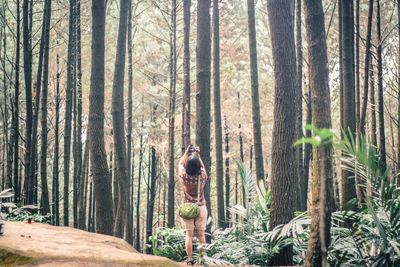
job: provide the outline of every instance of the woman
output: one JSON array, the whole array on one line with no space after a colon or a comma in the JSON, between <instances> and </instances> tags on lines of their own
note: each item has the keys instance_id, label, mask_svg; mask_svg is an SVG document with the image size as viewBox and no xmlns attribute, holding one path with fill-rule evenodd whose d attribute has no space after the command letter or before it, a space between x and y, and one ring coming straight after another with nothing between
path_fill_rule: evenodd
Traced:
<instances>
[{"instance_id":1,"label":"woman","mask_svg":"<svg viewBox=\"0 0 400 267\"><path fill-rule=\"evenodd\" d=\"M204 193L204 189L208 178L204 168L204 165L199 154L200 153L199 148L192 145L189 145L181 159L179 164L180 170L180 178L183 190L183 200L185 203L189 202L194 203L199 202L200 209L200 213L197 218L188 220L181 218L183 227L185 228L186 232L185 246L187 255L187 265L195 265L192 256L192 245L194 233L196 230L200 245L199 248L201 256L204 252L204 246L206 242L205 238L205 234L207 218L207 211ZM198 180L201 184L200 189L200 196L197 196L198 192Z\"/></svg>"}]
</instances>

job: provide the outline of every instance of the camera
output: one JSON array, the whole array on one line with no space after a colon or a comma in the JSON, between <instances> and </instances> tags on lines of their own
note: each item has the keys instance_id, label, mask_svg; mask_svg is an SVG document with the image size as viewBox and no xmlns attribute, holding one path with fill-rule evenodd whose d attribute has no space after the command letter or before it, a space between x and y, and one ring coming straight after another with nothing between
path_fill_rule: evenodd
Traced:
<instances>
[{"instance_id":1,"label":"camera","mask_svg":"<svg viewBox=\"0 0 400 267\"><path fill-rule=\"evenodd\" d=\"M191 144L189 148L189 153L192 154L200 151L199 148L200 147L197 147Z\"/></svg>"}]
</instances>

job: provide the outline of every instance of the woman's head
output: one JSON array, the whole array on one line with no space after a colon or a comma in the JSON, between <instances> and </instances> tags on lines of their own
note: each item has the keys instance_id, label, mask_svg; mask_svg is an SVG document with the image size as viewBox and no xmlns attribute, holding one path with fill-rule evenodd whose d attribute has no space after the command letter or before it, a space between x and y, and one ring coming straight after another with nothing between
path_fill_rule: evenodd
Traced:
<instances>
[{"instance_id":1,"label":"woman's head","mask_svg":"<svg viewBox=\"0 0 400 267\"><path fill-rule=\"evenodd\" d=\"M186 163L185 170L186 168L186 173L189 175L197 175L201 174L201 163L198 157L191 155L188 159Z\"/></svg>"}]
</instances>

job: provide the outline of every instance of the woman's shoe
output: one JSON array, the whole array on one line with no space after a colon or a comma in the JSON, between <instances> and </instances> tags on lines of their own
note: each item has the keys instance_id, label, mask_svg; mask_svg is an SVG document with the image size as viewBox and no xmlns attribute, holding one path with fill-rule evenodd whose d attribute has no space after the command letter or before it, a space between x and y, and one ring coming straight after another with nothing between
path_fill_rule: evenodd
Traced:
<instances>
[{"instance_id":1,"label":"woman's shoe","mask_svg":"<svg viewBox=\"0 0 400 267\"><path fill-rule=\"evenodd\" d=\"M190 266L191 266L195 265L195 261L191 260L190 261L186 261L186 264Z\"/></svg>"}]
</instances>

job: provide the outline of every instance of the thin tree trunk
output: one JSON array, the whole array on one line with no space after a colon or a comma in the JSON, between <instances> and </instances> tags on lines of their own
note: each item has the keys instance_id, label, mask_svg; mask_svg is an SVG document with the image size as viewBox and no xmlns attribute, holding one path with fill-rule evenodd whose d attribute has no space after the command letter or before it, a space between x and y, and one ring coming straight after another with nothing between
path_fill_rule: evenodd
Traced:
<instances>
[{"instance_id":1,"label":"thin tree trunk","mask_svg":"<svg viewBox=\"0 0 400 267\"><path fill-rule=\"evenodd\" d=\"M224 173L223 152L222 129L221 101L220 90L220 65L219 22L219 0L213 0L213 74L214 108L214 119L215 141L216 163L216 168L217 198L217 215L218 227L224 229L226 226L225 216L224 197Z\"/></svg>"},{"instance_id":2,"label":"thin tree trunk","mask_svg":"<svg viewBox=\"0 0 400 267\"><path fill-rule=\"evenodd\" d=\"M371 44L372 20L373 16L373 0L369 0L368 24L367 27L366 48L365 57L364 84L364 92L362 110L361 109L360 127L359 132L360 130L360 134L365 134L366 115L367 113L368 91L369 71L371 56L370 54Z\"/></svg>"},{"instance_id":3,"label":"thin tree trunk","mask_svg":"<svg viewBox=\"0 0 400 267\"><path fill-rule=\"evenodd\" d=\"M120 3L120 13L118 34L117 47L117 51L115 63L114 80L112 95L112 112L114 136L114 148L117 171L115 175L118 181L118 190L119 196L118 207L116 213L116 218L114 228L114 235L122 238L126 227L128 216L128 206L127 204L129 200L128 189L128 183L126 145L124 129L123 91L124 87L125 60L126 48L126 43L128 11L131 6L131 1L121 0Z\"/></svg>"},{"instance_id":4,"label":"thin tree trunk","mask_svg":"<svg viewBox=\"0 0 400 267\"><path fill-rule=\"evenodd\" d=\"M196 144L200 146L202 158L207 174L210 174L211 168L210 143L210 124L211 120L210 115L210 78L211 74L210 71L211 57L210 16L210 0L198 0L197 7L197 34L196 73L197 90L196 99ZM205 188L205 198L207 207L208 215L211 216L210 182L208 182ZM207 227L207 231L210 232L211 223Z\"/></svg>"},{"instance_id":5,"label":"thin tree trunk","mask_svg":"<svg viewBox=\"0 0 400 267\"><path fill-rule=\"evenodd\" d=\"M263 161L262 141L261 124L260 114L259 93L258 73L257 54L257 43L255 23L255 13L254 0L247 0L248 12L248 21L249 41L250 61L251 75L252 109L253 132L254 154L255 156L256 174L257 181L265 185L265 175Z\"/></svg>"},{"instance_id":6,"label":"thin tree trunk","mask_svg":"<svg viewBox=\"0 0 400 267\"><path fill-rule=\"evenodd\" d=\"M23 0L23 47L24 69L25 91L26 112L25 123L25 153L24 162L25 172L24 189L26 196L26 204L34 204L33 193L33 188L30 187L30 167L31 147L32 125L33 118L32 107L32 60L31 41L31 37L29 9L29 0Z\"/></svg>"},{"instance_id":7,"label":"thin tree trunk","mask_svg":"<svg viewBox=\"0 0 400 267\"><path fill-rule=\"evenodd\" d=\"M398 96L397 94L398 99L397 106L398 104L397 111L397 161L397 172L400 172L400 37L398 40L398 48L397 53L398 51L397 66L398 66L397 73L397 82ZM400 36L400 4L398 0L397 7L397 20L398 20L397 24L398 36ZM400 186L400 176L398 176L397 181L397 185Z\"/></svg>"},{"instance_id":8,"label":"thin tree trunk","mask_svg":"<svg viewBox=\"0 0 400 267\"><path fill-rule=\"evenodd\" d=\"M312 177L311 216L310 237L305 262L305 266L327 266L327 251L330 241L330 236L333 188L333 148L331 143L318 147L314 147L314 154L312 166ZM305 1L305 8L307 35L307 42L308 44L311 84L313 99L312 106L313 114L313 125L320 129L325 128L330 129L332 125L331 120L331 104L329 86L329 79L326 37L324 26L324 14L322 0Z\"/></svg>"},{"instance_id":9,"label":"thin tree trunk","mask_svg":"<svg viewBox=\"0 0 400 267\"><path fill-rule=\"evenodd\" d=\"M351 1L341 0L342 20L342 42L343 88L343 103L342 124L341 128L347 132L348 131L354 135L356 131L355 118L355 97L354 74L354 52L353 41L354 37L353 32L353 21L352 23L353 10ZM354 173L347 170L342 170L342 178L341 187L342 191L341 204L342 209L348 201L356 197L356 191L354 177Z\"/></svg>"},{"instance_id":10,"label":"thin tree trunk","mask_svg":"<svg viewBox=\"0 0 400 267\"><path fill-rule=\"evenodd\" d=\"M96 226L96 232L111 235L113 234L113 212L110 175L108 171L104 139L104 72L105 63L104 61L105 49L105 4L103 0L92 0L92 47L91 80L91 85L89 99L89 123L88 132L90 160L91 171L93 176L93 196L96 202L95 206Z\"/></svg>"},{"instance_id":11,"label":"thin tree trunk","mask_svg":"<svg viewBox=\"0 0 400 267\"><path fill-rule=\"evenodd\" d=\"M73 74L74 70L75 48L75 12L76 0L70 0L69 30L68 51L67 74L66 100L65 107L64 137L64 171L64 192L63 215L63 221L65 226L69 226L69 186L70 164L71 142L72 120L73 92L74 78Z\"/></svg>"},{"instance_id":12,"label":"thin tree trunk","mask_svg":"<svg viewBox=\"0 0 400 267\"><path fill-rule=\"evenodd\" d=\"M53 168L52 191L52 211L54 219L54 224L58 226L60 217L59 214L59 128L60 106L61 101L60 96L60 79L61 73L59 63L59 55L57 52L56 61L57 66L56 83L55 106L55 114L54 145L54 155ZM58 39L57 42L58 45Z\"/></svg>"},{"instance_id":13,"label":"thin tree trunk","mask_svg":"<svg viewBox=\"0 0 400 267\"><path fill-rule=\"evenodd\" d=\"M141 182L142 171L143 153L143 133L141 130L140 136L140 143L139 160L138 181L136 205L136 229L135 248L138 252L139 251L141 250L140 239L140 210ZM141 129L142 131L144 126L144 121L142 116L141 127ZM164 210L164 215L165 213L165 208Z\"/></svg>"},{"instance_id":14,"label":"thin tree trunk","mask_svg":"<svg viewBox=\"0 0 400 267\"><path fill-rule=\"evenodd\" d=\"M38 192L37 169L37 158L38 128L39 114L40 102L41 88L42 84L43 66L43 59L45 36L46 24L46 20L47 12L43 12L42 29L40 41L39 56L38 63L37 78L36 83L34 86L35 91L34 96L35 100L33 108L33 118L32 131L31 142L30 165L30 174L29 176L33 179L30 179L30 187L33 188L33 197L34 203L38 203ZM46 5L47 3L46 1L44 9L47 9Z\"/></svg>"},{"instance_id":15,"label":"thin tree trunk","mask_svg":"<svg viewBox=\"0 0 400 267\"><path fill-rule=\"evenodd\" d=\"M154 207L157 189L157 187L156 189L158 177L157 170L157 164L156 151L154 147L152 147L151 150L151 174L149 178L150 180L151 178L150 187L150 196L148 204L148 211L146 225L146 245L147 243L146 252L148 254L152 254L152 243L150 239L152 235L153 231L152 232L153 227Z\"/></svg>"},{"instance_id":16,"label":"thin tree trunk","mask_svg":"<svg viewBox=\"0 0 400 267\"><path fill-rule=\"evenodd\" d=\"M77 207L78 205L78 228L84 230L85 230L86 226L85 225L86 211L86 207L87 185L87 175L89 156L89 144L87 139L86 141L85 148L84 152L83 163L81 170L79 185L80 190L79 191Z\"/></svg>"},{"instance_id":17,"label":"thin tree trunk","mask_svg":"<svg viewBox=\"0 0 400 267\"><path fill-rule=\"evenodd\" d=\"M129 200L127 210L128 208L128 218L125 236L128 243L133 245L133 217L131 195L132 195L131 184L133 179L133 175L131 174L132 158L132 127L133 105L133 56L132 49L133 43L132 28L132 6L129 7L128 22L128 34L127 47L128 53L128 98L127 135L127 159L128 189L128 196Z\"/></svg>"},{"instance_id":18,"label":"thin tree trunk","mask_svg":"<svg viewBox=\"0 0 400 267\"><path fill-rule=\"evenodd\" d=\"M381 26L380 3L381 1L377 0L377 13L376 17L377 23L377 43L378 41L377 50L377 57L378 79L378 105L379 127L379 149L381 160L382 167L386 169L386 154L385 133L384 112L383 81L382 53L382 49Z\"/></svg>"},{"instance_id":19,"label":"thin tree trunk","mask_svg":"<svg viewBox=\"0 0 400 267\"><path fill-rule=\"evenodd\" d=\"M176 51L176 0L172 0L171 5L171 23L170 46L170 78L169 101L168 123L169 127L168 131L169 139L169 153L168 194L168 227L173 228L175 225L175 175L174 177L175 169L175 144L174 140L175 136L175 123L176 81L176 62L177 58Z\"/></svg>"},{"instance_id":20,"label":"thin tree trunk","mask_svg":"<svg viewBox=\"0 0 400 267\"><path fill-rule=\"evenodd\" d=\"M360 35L360 0L356 0L356 4L355 11L356 14L355 25L356 32L355 37L355 106L356 128L356 133L358 137L360 133L360 113L361 109L360 94L360 45L359 45L361 33Z\"/></svg>"},{"instance_id":21,"label":"thin tree trunk","mask_svg":"<svg viewBox=\"0 0 400 267\"><path fill-rule=\"evenodd\" d=\"M230 167L229 146L229 128L227 122L227 118L225 117L225 145L225 195L225 203L226 211L225 209L226 215L226 227L230 227L230 225L231 215L229 210L230 206Z\"/></svg>"},{"instance_id":22,"label":"thin tree trunk","mask_svg":"<svg viewBox=\"0 0 400 267\"><path fill-rule=\"evenodd\" d=\"M293 217L295 198L296 171L295 148L293 147L296 137L296 131L294 125L296 125L296 114L292 111L290 107L296 107L296 72L294 32L294 18L292 12L292 1L280 0L270 1L267 4L273 54L274 58L275 91L274 120L272 139L271 178L271 209L270 230L278 225L288 223ZM283 249L272 259L270 264L275 265L292 265L292 249L290 245Z\"/></svg>"},{"instance_id":23,"label":"thin tree trunk","mask_svg":"<svg viewBox=\"0 0 400 267\"><path fill-rule=\"evenodd\" d=\"M19 152L19 105L20 83L19 79L20 71L20 0L16 0L16 28L16 42L15 47L16 47L15 70L15 87L13 103L13 107L12 132L13 156L13 171L14 197L14 202L17 203L20 201L20 193L21 189L19 185L21 180L18 174Z\"/></svg>"},{"instance_id":24,"label":"thin tree trunk","mask_svg":"<svg viewBox=\"0 0 400 267\"><path fill-rule=\"evenodd\" d=\"M48 87L49 65L49 51L50 33L51 11L51 0L47 0L45 5L46 9L45 10L46 14L44 44L44 58L43 81L43 89L41 101L41 168L40 166L41 174L41 182L42 188L41 203L42 213L46 214L50 212L50 207L48 187L47 178L47 107Z\"/></svg>"},{"instance_id":25,"label":"thin tree trunk","mask_svg":"<svg viewBox=\"0 0 400 267\"><path fill-rule=\"evenodd\" d=\"M301 194L304 199L305 203L306 210L308 210L308 205L310 201L308 198L308 189L310 173L310 163L312 156L312 147L309 143L304 146L304 162L303 167L304 165L303 178L301 184L302 193ZM308 92L306 95L307 102L306 105L306 125L311 125L312 123L312 94L311 87L309 84ZM306 134L306 138L311 138L311 131L307 131Z\"/></svg>"},{"instance_id":26,"label":"thin tree trunk","mask_svg":"<svg viewBox=\"0 0 400 267\"><path fill-rule=\"evenodd\" d=\"M191 104L190 95L191 91L190 84L190 28L191 6L191 0L183 0L184 34L184 85L182 103L182 154L186 148L191 142L190 134L191 132L190 126Z\"/></svg>"},{"instance_id":27,"label":"thin tree trunk","mask_svg":"<svg viewBox=\"0 0 400 267\"><path fill-rule=\"evenodd\" d=\"M300 139L303 135L303 103L302 78L303 72L302 65L303 61L302 40L302 27L301 23L302 17L302 0L297 0L296 11L296 52L297 64L296 68L297 72L297 86L298 90L297 101L297 121L296 125L297 129L297 139ZM307 210L307 191L304 196L304 191L301 187L305 185L302 182L304 176L303 172L304 168L303 163L304 162L303 155L303 146L299 145L296 149L297 170L298 178L296 190L296 194L297 196L296 200L298 209L303 211Z\"/></svg>"},{"instance_id":28,"label":"thin tree trunk","mask_svg":"<svg viewBox=\"0 0 400 267\"><path fill-rule=\"evenodd\" d=\"M369 69L370 73L370 93L369 97L370 101L370 105L371 125L371 132L370 134L371 142L373 146L377 147L377 130L376 111L375 90L374 68L373 59L374 58L371 58L370 67Z\"/></svg>"}]
</instances>

